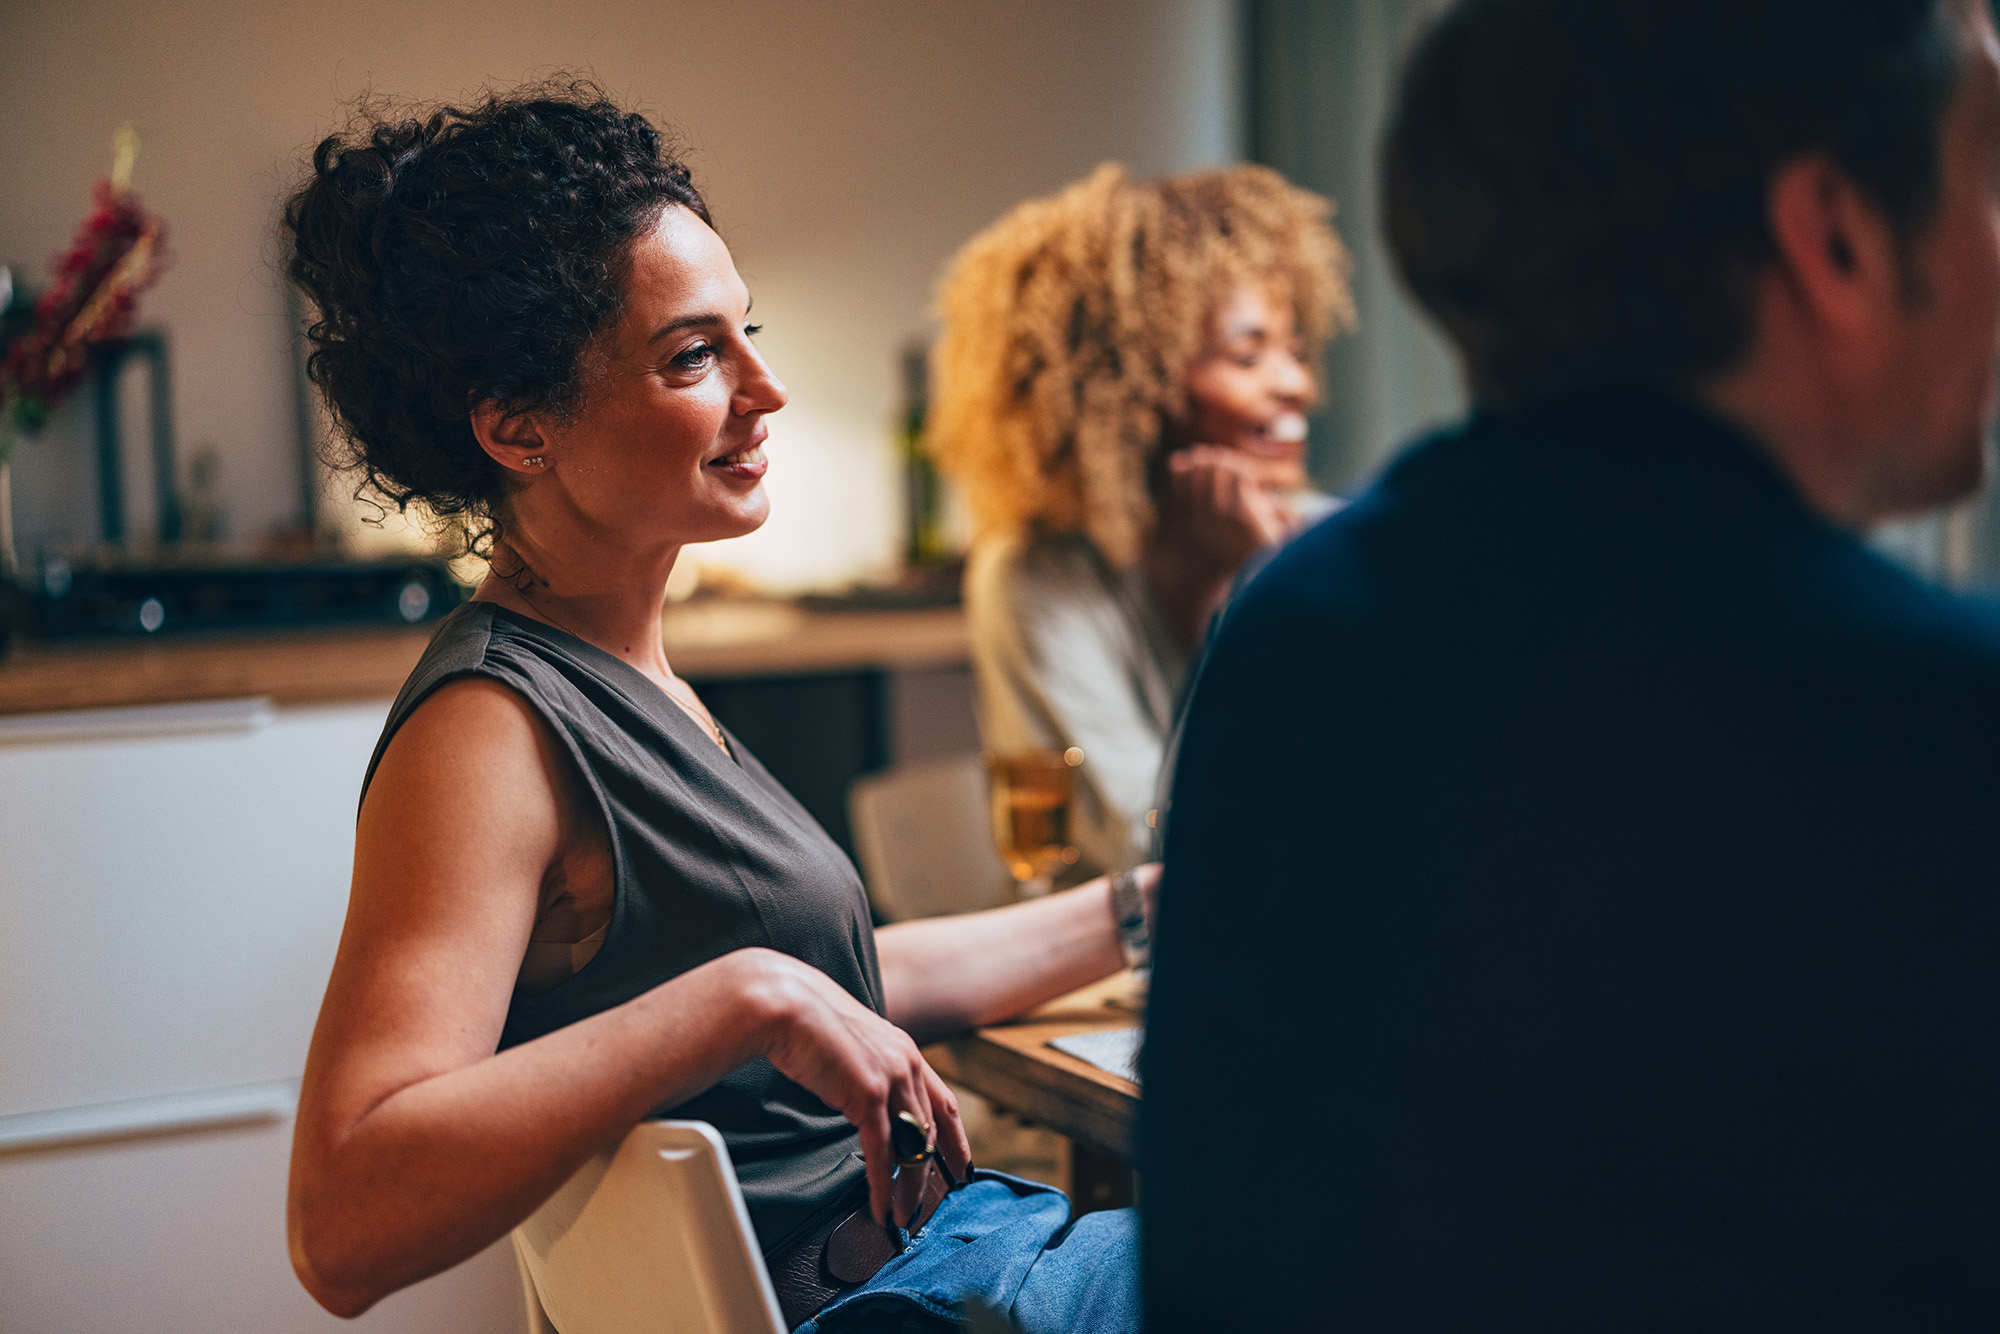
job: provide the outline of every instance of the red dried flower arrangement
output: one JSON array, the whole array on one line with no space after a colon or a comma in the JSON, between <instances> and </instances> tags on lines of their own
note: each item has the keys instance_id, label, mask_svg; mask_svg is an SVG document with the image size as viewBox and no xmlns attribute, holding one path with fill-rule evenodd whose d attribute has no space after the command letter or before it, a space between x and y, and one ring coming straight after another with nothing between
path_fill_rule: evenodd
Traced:
<instances>
[{"instance_id":1,"label":"red dried flower arrangement","mask_svg":"<svg viewBox=\"0 0 2000 1334\"><path fill-rule=\"evenodd\" d=\"M5 460L20 429L39 425L89 368L92 347L119 339L131 330L139 295L156 281L165 266L164 225L146 210L128 183L136 151L136 134L121 130L113 174L93 187L94 206L69 249L52 262L52 285L37 303L32 328L12 343L0 365L0 462Z\"/></svg>"}]
</instances>

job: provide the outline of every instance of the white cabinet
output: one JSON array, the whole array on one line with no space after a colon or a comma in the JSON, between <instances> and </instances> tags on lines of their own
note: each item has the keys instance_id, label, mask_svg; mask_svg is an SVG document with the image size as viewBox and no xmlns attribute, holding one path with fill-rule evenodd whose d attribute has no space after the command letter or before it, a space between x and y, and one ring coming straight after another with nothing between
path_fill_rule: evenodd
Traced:
<instances>
[{"instance_id":1,"label":"white cabinet","mask_svg":"<svg viewBox=\"0 0 2000 1334\"><path fill-rule=\"evenodd\" d=\"M286 1259L283 1216L290 1090L295 1087L345 910L359 783L388 703L277 709L257 700L0 719L0 1329L9 1334L105 1334L181 1329L239 1330L273 1334L338 1327L294 1282ZM385 1334L510 1334L524 1325L513 1262L504 1245L385 1303L355 1326ZM152 1123L180 1128L134 1138L75 1143L77 1136Z\"/></svg>"}]
</instances>

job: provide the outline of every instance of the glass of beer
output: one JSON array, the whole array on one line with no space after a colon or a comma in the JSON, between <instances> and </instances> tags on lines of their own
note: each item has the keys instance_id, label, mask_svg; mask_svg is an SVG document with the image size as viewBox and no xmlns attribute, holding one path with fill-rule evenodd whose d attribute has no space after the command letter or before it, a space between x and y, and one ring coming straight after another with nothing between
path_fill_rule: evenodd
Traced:
<instances>
[{"instance_id":1,"label":"glass of beer","mask_svg":"<svg viewBox=\"0 0 2000 1334\"><path fill-rule=\"evenodd\" d=\"M1040 750L988 757L987 764L990 784L993 830L998 849L1016 882L1018 898L1031 898L1049 892L1054 876L1062 867L1076 863L1079 853L1069 840L1069 819L1074 793L1074 770L1084 761L1081 750L1072 746L1066 750Z\"/></svg>"}]
</instances>

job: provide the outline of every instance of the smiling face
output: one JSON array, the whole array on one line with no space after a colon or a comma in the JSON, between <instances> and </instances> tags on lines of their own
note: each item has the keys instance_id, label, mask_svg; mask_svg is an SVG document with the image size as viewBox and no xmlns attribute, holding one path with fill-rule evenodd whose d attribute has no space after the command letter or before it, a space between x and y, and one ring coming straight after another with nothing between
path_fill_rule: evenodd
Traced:
<instances>
[{"instance_id":1,"label":"smiling face","mask_svg":"<svg viewBox=\"0 0 2000 1334\"><path fill-rule=\"evenodd\" d=\"M750 296L725 246L713 230L685 208L669 205L655 226L632 242L622 315L585 354L581 402L573 414L539 423L550 471L532 485L560 484L566 504L594 529L640 548L710 541L743 535L761 526L770 509L761 481L766 471L764 416L786 404L787 393L750 340Z\"/></svg>"},{"instance_id":2,"label":"smiling face","mask_svg":"<svg viewBox=\"0 0 2000 1334\"><path fill-rule=\"evenodd\" d=\"M1305 455L1306 411L1315 398L1315 383L1301 356L1302 347L1291 309L1257 285L1243 284L1228 292L1211 313L1204 348L1190 365L1184 379L1190 408L1186 444L1207 444L1237 450L1255 462L1258 477L1269 490L1294 490L1306 485Z\"/></svg>"}]
</instances>

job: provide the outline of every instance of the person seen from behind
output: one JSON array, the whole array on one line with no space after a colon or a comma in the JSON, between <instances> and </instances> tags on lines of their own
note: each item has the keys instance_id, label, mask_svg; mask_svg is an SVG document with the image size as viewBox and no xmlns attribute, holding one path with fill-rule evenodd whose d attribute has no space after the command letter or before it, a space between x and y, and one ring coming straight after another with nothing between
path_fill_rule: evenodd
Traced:
<instances>
[{"instance_id":1,"label":"person seen from behind","mask_svg":"<svg viewBox=\"0 0 2000 1334\"><path fill-rule=\"evenodd\" d=\"M1406 283L1455 344L1475 407L1466 423L1414 444L1357 503L1290 543L1226 610L1187 716L1166 836L1142 1109L1144 1295L1150 1328L1948 1330L2000 1325L2000 619L1991 605L1929 585L1868 550L1870 529L1965 499L1985 477L2000 355L2000 49L1987 5L1969 0L1462 0L1427 30L1404 71L1383 156L1387 234Z\"/></svg>"}]
</instances>

